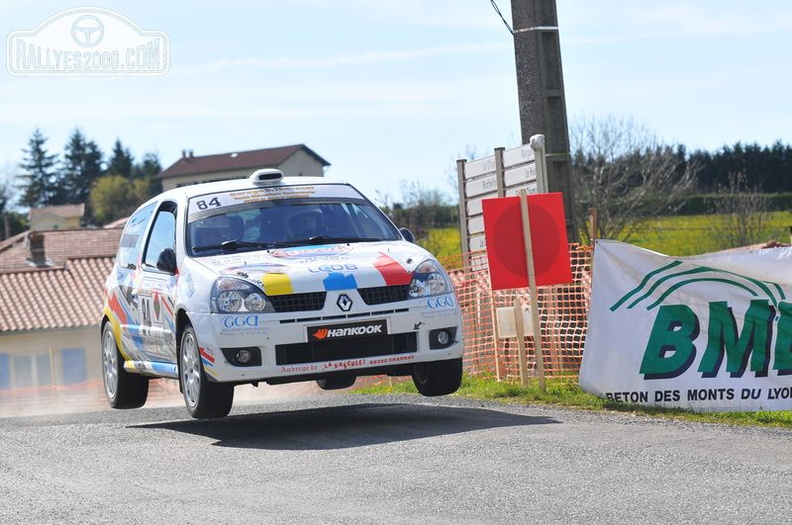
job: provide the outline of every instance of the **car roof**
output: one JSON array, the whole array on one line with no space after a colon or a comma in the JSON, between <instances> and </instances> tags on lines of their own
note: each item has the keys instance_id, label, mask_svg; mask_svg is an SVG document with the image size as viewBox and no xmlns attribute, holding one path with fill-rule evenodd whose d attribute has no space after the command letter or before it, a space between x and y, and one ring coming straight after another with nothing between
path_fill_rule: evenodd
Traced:
<instances>
[{"instance_id":1,"label":"car roof","mask_svg":"<svg viewBox=\"0 0 792 525\"><path fill-rule=\"evenodd\" d=\"M235 191L268 187L308 185L350 185L344 181L330 178L303 176L284 176L282 179L262 184L254 184L248 177L214 182L202 183L175 188L164 192L152 198L149 202L165 200L174 200L189 199L198 196L227 191Z\"/></svg>"}]
</instances>

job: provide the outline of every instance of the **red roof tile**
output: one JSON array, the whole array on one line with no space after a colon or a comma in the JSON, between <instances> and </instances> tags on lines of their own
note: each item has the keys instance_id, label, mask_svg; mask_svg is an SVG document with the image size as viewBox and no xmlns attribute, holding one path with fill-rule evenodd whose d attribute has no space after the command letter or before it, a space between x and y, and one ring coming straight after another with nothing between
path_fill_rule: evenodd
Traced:
<instances>
[{"instance_id":1,"label":"red roof tile","mask_svg":"<svg viewBox=\"0 0 792 525\"><path fill-rule=\"evenodd\" d=\"M0 273L0 332L8 332L83 327L97 325L100 319L103 302L104 283L114 264L114 257L68 259L64 267L52 269L33 269L14 272Z\"/></svg>"},{"instance_id":2,"label":"red roof tile","mask_svg":"<svg viewBox=\"0 0 792 525\"><path fill-rule=\"evenodd\" d=\"M54 268L61 267L66 263L67 259L76 258L114 257L117 250L123 228L104 228L100 229L49 230L39 232L44 238L44 256L49 266ZM0 274L7 272L15 272L36 267L30 261L31 256L30 247L27 241L28 231L0 242Z\"/></svg>"},{"instance_id":3,"label":"red roof tile","mask_svg":"<svg viewBox=\"0 0 792 525\"><path fill-rule=\"evenodd\" d=\"M205 173L246 169L276 167L283 163L288 158L298 151L303 150L314 158L324 166L330 165L327 161L303 144L288 146L201 156L185 157L180 159L159 174L156 178L164 178Z\"/></svg>"}]
</instances>

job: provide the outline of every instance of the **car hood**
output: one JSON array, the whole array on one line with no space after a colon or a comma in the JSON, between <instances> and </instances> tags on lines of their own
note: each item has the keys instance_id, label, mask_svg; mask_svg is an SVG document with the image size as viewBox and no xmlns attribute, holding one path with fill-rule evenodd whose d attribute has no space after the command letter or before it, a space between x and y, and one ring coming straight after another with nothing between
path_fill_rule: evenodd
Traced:
<instances>
[{"instance_id":1,"label":"car hood","mask_svg":"<svg viewBox=\"0 0 792 525\"><path fill-rule=\"evenodd\" d=\"M411 281L412 273L419 264L432 256L428 252L413 244L401 241L388 242L316 245L234 253L193 259L217 274L238 277L254 283L263 288L267 295L278 295L387 286L408 285Z\"/></svg>"}]
</instances>

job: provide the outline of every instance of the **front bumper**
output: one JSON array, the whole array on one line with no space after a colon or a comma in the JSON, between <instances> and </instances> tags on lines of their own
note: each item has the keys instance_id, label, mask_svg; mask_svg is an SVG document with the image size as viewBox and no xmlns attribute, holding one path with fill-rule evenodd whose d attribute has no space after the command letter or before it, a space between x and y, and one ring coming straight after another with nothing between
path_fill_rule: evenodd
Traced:
<instances>
[{"instance_id":1,"label":"front bumper","mask_svg":"<svg viewBox=\"0 0 792 525\"><path fill-rule=\"evenodd\" d=\"M296 382L302 377L341 372L363 375L375 373L386 367L459 358L463 352L460 308L454 294L369 306L353 293L347 292L328 292L323 310L283 313L249 314L189 314L198 339L205 372L210 379L220 382L253 382L258 381L287 382L292 376ZM253 353L254 359L244 365L236 362L234 357L241 348ZM352 303L346 312L339 305L348 306L343 295Z\"/></svg>"}]
</instances>

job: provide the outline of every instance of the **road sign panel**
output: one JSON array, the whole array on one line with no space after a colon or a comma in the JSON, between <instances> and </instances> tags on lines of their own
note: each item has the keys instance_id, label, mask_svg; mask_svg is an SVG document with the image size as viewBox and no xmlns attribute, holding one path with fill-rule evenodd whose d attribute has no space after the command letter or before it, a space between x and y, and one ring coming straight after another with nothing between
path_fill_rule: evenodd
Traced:
<instances>
[{"instance_id":1,"label":"road sign panel","mask_svg":"<svg viewBox=\"0 0 792 525\"><path fill-rule=\"evenodd\" d=\"M495 160L495 155L482 158L470 161L465 164L465 179L472 179L487 174L495 172L496 167Z\"/></svg>"},{"instance_id":2,"label":"road sign panel","mask_svg":"<svg viewBox=\"0 0 792 525\"><path fill-rule=\"evenodd\" d=\"M478 215L482 214L482 200L488 198L492 198L497 197L497 191L492 193L486 194L468 201L466 206L468 216Z\"/></svg>"},{"instance_id":3,"label":"road sign panel","mask_svg":"<svg viewBox=\"0 0 792 525\"><path fill-rule=\"evenodd\" d=\"M530 145L523 145L523 146L503 151L503 162L504 168L512 167L529 162L535 161L535 154Z\"/></svg>"},{"instance_id":4,"label":"road sign panel","mask_svg":"<svg viewBox=\"0 0 792 525\"><path fill-rule=\"evenodd\" d=\"M465 195L469 198L492 192L497 191L497 179L495 174L487 176L474 180L470 181L465 184Z\"/></svg>"},{"instance_id":5,"label":"road sign panel","mask_svg":"<svg viewBox=\"0 0 792 525\"><path fill-rule=\"evenodd\" d=\"M535 164L527 164L519 167L509 169L504 172L504 186L508 188L519 184L523 184L528 182L537 180L536 168Z\"/></svg>"}]
</instances>

